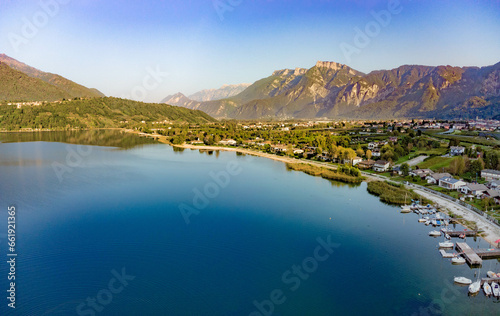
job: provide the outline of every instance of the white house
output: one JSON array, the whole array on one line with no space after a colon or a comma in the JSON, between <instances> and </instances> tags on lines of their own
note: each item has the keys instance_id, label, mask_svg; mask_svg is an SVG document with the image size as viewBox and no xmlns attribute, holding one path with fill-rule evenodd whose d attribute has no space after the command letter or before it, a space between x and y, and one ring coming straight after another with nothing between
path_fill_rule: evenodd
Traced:
<instances>
[{"instance_id":1,"label":"white house","mask_svg":"<svg viewBox=\"0 0 500 316\"><path fill-rule=\"evenodd\" d=\"M451 174L447 173L433 173L431 174L430 174L426 177L427 183L438 184L439 184L439 180L442 178L452 178Z\"/></svg>"},{"instance_id":2,"label":"white house","mask_svg":"<svg viewBox=\"0 0 500 316\"><path fill-rule=\"evenodd\" d=\"M461 190L460 191L465 194L470 195L480 196L481 195L489 189L483 184L475 184L469 183L459 189Z\"/></svg>"},{"instance_id":3,"label":"white house","mask_svg":"<svg viewBox=\"0 0 500 316\"><path fill-rule=\"evenodd\" d=\"M232 146L236 146L237 144L238 143L234 140L232 139L228 139L226 140L222 140L218 143L222 145Z\"/></svg>"},{"instance_id":4,"label":"white house","mask_svg":"<svg viewBox=\"0 0 500 316\"><path fill-rule=\"evenodd\" d=\"M275 152L286 152L287 150L286 146L282 145L273 145L275 146L271 146L271 150Z\"/></svg>"},{"instance_id":5,"label":"white house","mask_svg":"<svg viewBox=\"0 0 500 316\"><path fill-rule=\"evenodd\" d=\"M451 146L450 149L450 155L453 156L459 156L464 154L465 150L465 148L461 146Z\"/></svg>"},{"instance_id":6,"label":"white house","mask_svg":"<svg viewBox=\"0 0 500 316\"><path fill-rule=\"evenodd\" d=\"M352 159L352 165L354 166L358 164L362 161L364 160L360 157L356 157Z\"/></svg>"},{"instance_id":7,"label":"white house","mask_svg":"<svg viewBox=\"0 0 500 316\"><path fill-rule=\"evenodd\" d=\"M391 164L387 161L381 160L378 161L377 160L373 166L373 170L378 172L382 172L387 171L390 165Z\"/></svg>"},{"instance_id":8,"label":"white house","mask_svg":"<svg viewBox=\"0 0 500 316\"><path fill-rule=\"evenodd\" d=\"M496 170L489 169L485 169L481 171L481 177L485 179L486 181L499 180L500 180L500 171Z\"/></svg>"},{"instance_id":9,"label":"white house","mask_svg":"<svg viewBox=\"0 0 500 316\"><path fill-rule=\"evenodd\" d=\"M439 179L439 186L444 188L452 190L456 190L463 186L467 184L466 182L452 178L448 177L444 177L444 178Z\"/></svg>"},{"instance_id":10,"label":"white house","mask_svg":"<svg viewBox=\"0 0 500 316\"><path fill-rule=\"evenodd\" d=\"M380 157L381 155L381 154L379 149L373 149L372 152L372 157Z\"/></svg>"}]
</instances>

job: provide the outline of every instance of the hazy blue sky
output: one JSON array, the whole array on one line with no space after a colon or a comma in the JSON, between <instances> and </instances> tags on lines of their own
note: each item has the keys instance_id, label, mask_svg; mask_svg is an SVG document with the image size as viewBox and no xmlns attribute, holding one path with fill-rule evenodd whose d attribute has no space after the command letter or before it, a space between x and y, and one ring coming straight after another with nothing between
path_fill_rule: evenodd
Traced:
<instances>
[{"instance_id":1,"label":"hazy blue sky","mask_svg":"<svg viewBox=\"0 0 500 316\"><path fill-rule=\"evenodd\" d=\"M335 1L323 0L288 1L282 0L193 0L171 1L67 0L0 0L0 51L41 70L56 73L89 87L95 87L107 95L118 96L139 96L149 101L158 101L169 94L181 91L187 95L205 88L217 88L223 84L250 83L269 75L276 69L301 67L310 68L319 60L341 62L363 72L394 68L403 64L482 66L494 64L500 61L500 1L431 0L413 1L404 0L379 22L371 13L386 10L392 1L366 0ZM148 77L148 69L158 69L165 74L158 75L159 84L150 78L142 91L144 77ZM368 34L364 41L358 30Z\"/></svg>"}]
</instances>

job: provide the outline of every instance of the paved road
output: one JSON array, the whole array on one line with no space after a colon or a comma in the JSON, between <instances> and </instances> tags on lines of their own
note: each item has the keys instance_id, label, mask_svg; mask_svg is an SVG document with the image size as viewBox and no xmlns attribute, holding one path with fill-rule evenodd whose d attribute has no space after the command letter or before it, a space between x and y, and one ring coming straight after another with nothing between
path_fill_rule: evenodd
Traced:
<instances>
[{"instance_id":1,"label":"paved road","mask_svg":"<svg viewBox=\"0 0 500 316\"><path fill-rule=\"evenodd\" d=\"M410 166L414 166L424 161L429 156L422 155L407 161L406 163ZM399 164L396 166L400 166L402 164Z\"/></svg>"}]
</instances>

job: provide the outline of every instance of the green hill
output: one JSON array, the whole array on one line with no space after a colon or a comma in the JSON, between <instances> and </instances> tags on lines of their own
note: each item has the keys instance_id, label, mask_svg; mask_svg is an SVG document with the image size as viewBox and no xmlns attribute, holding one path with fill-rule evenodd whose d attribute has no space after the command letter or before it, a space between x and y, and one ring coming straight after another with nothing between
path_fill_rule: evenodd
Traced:
<instances>
[{"instance_id":1,"label":"green hill","mask_svg":"<svg viewBox=\"0 0 500 316\"><path fill-rule=\"evenodd\" d=\"M39 79L31 77L21 72L11 68L3 62L0 62L0 100L13 101L33 101L44 100L49 101L60 100L64 98L69 98L72 96L64 91Z\"/></svg>"},{"instance_id":2,"label":"green hill","mask_svg":"<svg viewBox=\"0 0 500 316\"><path fill-rule=\"evenodd\" d=\"M59 92L53 95L47 94L44 99L34 98L39 96L34 93L33 98L29 95L24 94L24 99L20 98L13 94L13 98L8 100L45 101L50 101L62 99L59 95L64 92L65 94L64 98L70 98L81 97L85 98L100 97L106 96L96 89L90 89L65 78L59 75L41 71L16 60L4 54L0 54L0 62L32 78L39 79L52 86L58 88Z\"/></svg>"},{"instance_id":3,"label":"green hill","mask_svg":"<svg viewBox=\"0 0 500 316\"><path fill-rule=\"evenodd\" d=\"M26 105L18 109L16 105L0 105L0 128L10 130L17 130L23 128L44 128L59 129L82 128L106 128L123 127L126 120L128 126L144 121L148 122L159 121L201 123L217 121L204 112L163 104L153 104L115 98L106 97L80 100L71 100L60 102L45 103L39 106Z\"/></svg>"}]
</instances>

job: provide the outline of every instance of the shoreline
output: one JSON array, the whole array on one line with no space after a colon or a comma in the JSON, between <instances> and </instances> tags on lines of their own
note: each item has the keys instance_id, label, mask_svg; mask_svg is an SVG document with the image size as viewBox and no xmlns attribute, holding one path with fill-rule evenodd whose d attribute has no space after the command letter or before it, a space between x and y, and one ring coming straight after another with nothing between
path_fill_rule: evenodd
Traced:
<instances>
[{"instance_id":1,"label":"shoreline","mask_svg":"<svg viewBox=\"0 0 500 316\"><path fill-rule=\"evenodd\" d=\"M492 246L496 247L498 246L494 241L500 239L500 228L473 211L451 201L445 199L437 195L414 188L411 188L418 194L432 201L446 210L461 216L465 220L475 222L477 225L478 230L484 231L485 236L479 236ZM278 156L271 154L263 153L245 149L213 146L198 146L185 144L179 145L175 145L168 142L159 140L161 142L175 147L196 150L219 150L242 153L271 159L282 162L289 163L298 163L309 164L336 170L336 166L331 165L331 166L315 161L304 161L293 158ZM366 178L363 182L391 180L384 177L372 175L365 172L361 174ZM459 224L469 229L472 229L463 224Z\"/></svg>"},{"instance_id":2,"label":"shoreline","mask_svg":"<svg viewBox=\"0 0 500 316\"><path fill-rule=\"evenodd\" d=\"M243 154L266 158L285 163L304 164L308 164L333 170L337 170L337 166L324 163L317 161L309 161L266 153L246 149L229 147L209 146L199 146L186 144L176 145L167 140L166 136L155 134L145 134L141 132L129 129L119 128L103 128L106 129L113 129L146 137L154 138L159 142L174 147L195 150L204 150L238 152ZM465 220L475 222L478 229L484 232L486 236L480 236L493 247L497 247L495 240L500 239L500 227L488 221L483 217L476 213L460 205L434 194L414 188L412 188L415 192L441 206L446 210L461 216ZM365 177L364 182L392 180L383 176L362 172L362 176ZM469 229L471 228L461 224Z\"/></svg>"}]
</instances>

